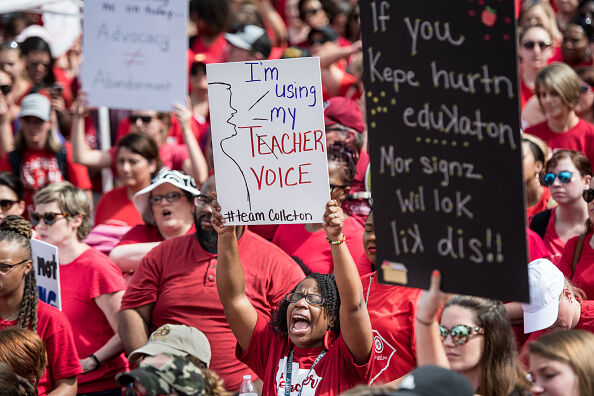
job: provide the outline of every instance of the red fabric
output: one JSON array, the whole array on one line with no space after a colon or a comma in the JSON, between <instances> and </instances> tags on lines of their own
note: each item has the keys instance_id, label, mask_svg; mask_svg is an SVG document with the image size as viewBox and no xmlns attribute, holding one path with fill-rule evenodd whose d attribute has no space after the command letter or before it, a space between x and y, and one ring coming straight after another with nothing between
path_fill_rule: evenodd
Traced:
<instances>
[{"instance_id":1,"label":"red fabric","mask_svg":"<svg viewBox=\"0 0 594 396\"><path fill-rule=\"evenodd\" d=\"M227 49L228 45L223 33L221 33L210 46L206 46L201 40L200 36L197 36L194 41L191 50L196 54L208 54L207 57L214 63L226 62Z\"/></svg>"},{"instance_id":2,"label":"red fabric","mask_svg":"<svg viewBox=\"0 0 594 396\"><path fill-rule=\"evenodd\" d=\"M117 246L124 245L140 243L160 242L165 240L156 226L142 224L140 225L136 225L125 234L120 241ZM195 233L195 227L196 226L192 225L186 234L191 234Z\"/></svg>"},{"instance_id":3,"label":"red fabric","mask_svg":"<svg viewBox=\"0 0 594 396\"><path fill-rule=\"evenodd\" d=\"M542 187L542 195L540 200L533 206L527 208L527 218L530 219L536 214L545 210L548 209L551 202L551 195L550 190L546 187Z\"/></svg>"},{"instance_id":4,"label":"red fabric","mask_svg":"<svg viewBox=\"0 0 594 396\"><path fill-rule=\"evenodd\" d=\"M281 224L274 235L273 242L291 256L299 258L313 272L328 274L333 272L333 263L330 244L326 241L326 235L323 229L316 231L312 233L306 230L304 224ZM355 259L361 257L364 252L362 241L362 237L364 230L363 225L353 217L349 217L344 221L343 233L346 238L346 243L351 255ZM360 276L371 272L371 267L358 268Z\"/></svg>"},{"instance_id":5,"label":"red fabric","mask_svg":"<svg viewBox=\"0 0 594 396\"><path fill-rule=\"evenodd\" d=\"M56 83L62 87L62 93L61 95L64 100L65 105L65 109L68 110L71 108L73 102L72 83L73 79L67 75L66 71L57 66L54 66L53 70L56 81ZM71 131L63 131L67 134Z\"/></svg>"},{"instance_id":6,"label":"red fabric","mask_svg":"<svg viewBox=\"0 0 594 396\"><path fill-rule=\"evenodd\" d=\"M21 180L26 188L25 201L27 206L32 205L32 199L35 192L48 185L53 183L65 181L59 168L55 153L47 149L39 150L26 149L23 153L23 160L21 170ZM70 143L66 142L66 165L68 180L76 187L83 189L89 189L92 187L87 168L82 165L74 163L72 156L72 148ZM6 154L0 164L0 171L13 172Z\"/></svg>"},{"instance_id":7,"label":"red fabric","mask_svg":"<svg viewBox=\"0 0 594 396\"><path fill-rule=\"evenodd\" d=\"M109 222L114 223L114 221L122 225L134 226L144 223L140 214L137 210L133 203L128 197L126 187L120 187L111 190L102 196L97 206L95 214L95 225L107 223Z\"/></svg>"},{"instance_id":8,"label":"red fabric","mask_svg":"<svg viewBox=\"0 0 594 396\"><path fill-rule=\"evenodd\" d=\"M346 97L347 93L351 87L355 86L356 82L355 77L348 73L344 72L339 85L339 89L338 94L334 96L330 94L327 90L323 84L322 87L322 92L324 101L331 99L333 97ZM358 100L361 96L361 92L357 89L353 94L349 95L348 99L354 100Z\"/></svg>"},{"instance_id":9,"label":"red fabric","mask_svg":"<svg viewBox=\"0 0 594 396\"><path fill-rule=\"evenodd\" d=\"M375 356L371 363L371 373L368 384L379 384L386 383L403 376L416 367L415 329L416 323L417 302L422 292L420 289L398 286L385 285L378 282L377 272L373 272L362 277L363 292L366 299L374 337Z\"/></svg>"},{"instance_id":10,"label":"red fabric","mask_svg":"<svg viewBox=\"0 0 594 396\"><path fill-rule=\"evenodd\" d=\"M322 350L323 346L312 348L302 348L294 347L291 386L291 396L306 396L321 395L328 396L337 395L359 384L367 383L371 364L374 358L373 349L369 361L363 365L356 365L341 335L335 342L330 346L328 351L309 374L309 369ZM258 315L258 319L247 351L243 352L238 345L236 353L238 358L245 363L263 380L262 396L275 396L284 394L286 369L288 357L291 345L287 336L277 332L267 324L265 319Z\"/></svg>"},{"instance_id":11,"label":"red fabric","mask_svg":"<svg viewBox=\"0 0 594 396\"><path fill-rule=\"evenodd\" d=\"M556 208L552 208L549 222L547 226L543 240L547 248L551 254L552 260L553 263L557 264L559 261L565 245L565 243L558 235L555 229L554 223L555 225Z\"/></svg>"},{"instance_id":12,"label":"red fabric","mask_svg":"<svg viewBox=\"0 0 594 396\"><path fill-rule=\"evenodd\" d=\"M537 259L542 258L546 258L552 261L551 255L549 251L543 241L537 233L527 227L526 229L529 251L529 261L531 262Z\"/></svg>"},{"instance_id":13,"label":"red fabric","mask_svg":"<svg viewBox=\"0 0 594 396\"><path fill-rule=\"evenodd\" d=\"M523 109L527 101L534 95L534 91L529 87L526 85L523 79L520 74L520 78L521 96L521 108Z\"/></svg>"},{"instance_id":14,"label":"red fabric","mask_svg":"<svg viewBox=\"0 0 594 396\"><path fill-rule=\"evenodd\" d=\"M68 320L64 314L55 308L39 300L38 299L37 315L38 319L37 328L37 333L44 342L46 347L48 364L46 370L40 380L38 387L39 396L44 396L53 390L57 381L72 377L82 373L82 369L77 354L71 326ZM4 321L0 320L0 329L16 325L18 321Z\"/></svg>"},{"instance_id":15,"label":"red fabric","mask_svg":"<svg viewBox=\"0 0 594 396\"><path fill-rule=\"evenodd\" d=\"M238 391L244 374L250 374L249 369L234 358L235 339L227 323L216 287L216 272L217 256L204 250L193 234L164 241L145 256L134 274L123 299L121 309L131 309L154 303L150 332L164 324L183 324L195 327L202 331L208 338L212 347L212 355L210 368L222 377L228 390ZM297 264L273 244L246 230L239 240L239 255L243 268L246 284L246 294L260 315L270 317L272 311L277 305L305 276Z\"/></svg>"},{"instance_id":16,"label":"red fabric","mask_svg":"<svg viewBox=\"0 0 594 396\"><path fill-rule=\"evenodd\" d=\"M565 248L558 264L559 269L563 272L564 276L572 281L573 285L583 290L586 294L586 300L594 300L594 249L589 245L593 235L593 233L589 233L584 242L579 260L577 263L574 276L571 275L571 266L573 259L574 251L578 241L579 236L570 239L565 246Z\"/></svg>"},{"instance_id":17,"label":"red fabric","mask_svg":"<svg viewBox=\"0 0 594 396\"><path fill-rule=\"evenodd\" d=\"M268 224L266 225L251 225L249 226L251 231L265 239L272 241L275 233L279 225L277 224Z\"/></svg>"},{"instance_id":18,"label":"red fabric","mask_svg":"<svg viewBox=\"0 0 594 396\"><path fill-rule=\"evenodd\" d=\"M183 164L186 159L189 158L189 153L187 147L184 145L173 143L164 143L159 149L159 157L164 165L171 170L178 170L183 171ZM116 178L117 151L118 147L113 145L109 150L112 160L112 170Z\"/></svg>"},{"instance_id":19,"label":"red fabric","mask_svg":"<svg viewBox=\"0 0 594 396\"><path fill-rule=\"evenodd\" d=\"M92 248L89 248L69 264L60 264L60 276L62 307L64 313L68 318L72 326L76 346L79 358L84 359L99 350L115 334L103 312L94 300L99 296L125 290L126 286L121 272L107 256ZM78 393L93 392L119 388L114 379L116 374L127 370L128 366L126 358L123 353L111 360L104 363L96 370L78 376Z\"/></svg>"},{"instance_id":20,"label":"red fabric","mask_svg":"<svg viewBox=\"0 0 594 396\"><path fill-rule=\"evenodd\" d=\"M578 124L569 130L561 133L553 132L549 127L546 121L542 123L526 128L525 133L531 134L540 138L552 149L570 149L582 152L587 156L591 163L594 163L594 125L580 118Z\"/></svg>"},{"instance_id":21,"label":"red fabric","mask_svg":"<svg viewBox=\"0 0 594 396\"><path fill-rule=\"evenodd\" d=\"M550 58L548 62L549 64L557 62L565 62L560 46L559 48L556 48L554 53L552 57ZM578 69L582 67L586 67L593 66L594 64L594 59L590 58L586 61L579 64L572 68L575 70Z\"/></svg>"},{"instance_id":22,"label":"red fabric","mask_svg":"<svg viewBox=\"0 0 594 396\"><path fill-rule=\"evenodd\" d=\"M371 207L368 200L364 199L358 199L348 198L342 203L342 208L345 209L348 214L355 217L360 222L364 225L365 221L371 210ZM366 191L365 180L366 172L369 165L369 156L368 152L362 149L360 152L357 164L355 177L350 190L351 193Z\"/></svg>"}]
</instances>

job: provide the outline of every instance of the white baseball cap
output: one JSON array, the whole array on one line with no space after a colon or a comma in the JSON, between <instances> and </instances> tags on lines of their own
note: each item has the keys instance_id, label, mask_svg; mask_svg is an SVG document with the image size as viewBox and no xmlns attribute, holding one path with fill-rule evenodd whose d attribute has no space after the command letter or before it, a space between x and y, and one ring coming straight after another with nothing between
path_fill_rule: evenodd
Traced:
<instances>
[{"instance_id":1,"label":"white baseball cap","mask_svg":"<svg viewBox=\"0 0 594 396\"><path fill-rule=\"evenodd\" d=\"M155 219L149 201L150 192L163 183L168 183L190 193L195 196L200 194L193 178L180 171L170 170L162 171L155 177L150 185L136 193L133 198L134 204L145 223L155 225Z\"/></svg>"},{"instance_id":2,"label":"white baseball cap","mask_svg":"<svg viewBox=\"0 0 594 396\"><path fill-rule=\"evenodd\" d=\"M546 259L537 259L528 264L528 270L530 298L530 304L522 304L522 308L524 312L524 333L529 333L548 328L557 321L559 306L559 299L564 289L565 281L563 273L550 261Z\"/></svg>"},{"instance_id":3,"label":"white baseball cap","mask_svg":"<svg viewBox=\"0 0 594 396\"><path fill-rule=\"evenodd\" d=\"M51 117L51 105L49 99L45 96L41 94L37 93L33 93L25 96L21 103L21 109L18 115L18 119L27 116L32 116L40 119L44 121L49 121Z\"/></svg>"}]
</instances>

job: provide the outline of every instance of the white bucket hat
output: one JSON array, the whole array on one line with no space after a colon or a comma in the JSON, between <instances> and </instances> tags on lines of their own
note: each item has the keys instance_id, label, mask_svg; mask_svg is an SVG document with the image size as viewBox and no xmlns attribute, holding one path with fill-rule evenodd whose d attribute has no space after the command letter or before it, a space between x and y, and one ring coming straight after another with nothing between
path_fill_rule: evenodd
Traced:
<instances>
[{"instance_id":1,"label":"white bucket hat","mask_svg":"<svg viewBox=\"0 0 594 396\"><path fill-rule=\"evenodd\" d=\"M150 185L134 194L133 201L135 206L145 222L152 225L156 224L154 216L149 201L150 192L163 183L168 183L190 193L195 196L200 194L200 192L197 188L193 178L179 171L171 170L166 170L168 171L161 172L155 177Z\"/></svg>"},{"instance_id":2,"label":"white bucket hat","mask_svg":"<svg viewBox=\"0 0 594 396\"><path fill-rule=\"evenodd\" d=\"M552 262L546 259L537 259L528 264L529 287L530 293L530 304L522 304L522 308L524 312L524 333L529 333L548 328L557 321L559 306L559 298L564 289L564 275Z\"/></svg>"}]
</instances>

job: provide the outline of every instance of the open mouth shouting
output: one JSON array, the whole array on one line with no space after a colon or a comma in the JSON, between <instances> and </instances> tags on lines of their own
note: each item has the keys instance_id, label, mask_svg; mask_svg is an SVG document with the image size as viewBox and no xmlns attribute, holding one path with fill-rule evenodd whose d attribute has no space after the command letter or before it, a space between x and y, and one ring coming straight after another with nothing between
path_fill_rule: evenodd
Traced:
<instances>
[{"instance_id":1,"label":"open mouth shouting","mask_svg":"<svg viewBox=\"0 0 594 396\"><path fill-rule=\"evenodd\" d=\"M289 331L291 335L298 336L304 335L308 333L311 329L311 323L310 319L306 315L299 313L293 313L290 318Z\"/></svg>"}]
</instances>

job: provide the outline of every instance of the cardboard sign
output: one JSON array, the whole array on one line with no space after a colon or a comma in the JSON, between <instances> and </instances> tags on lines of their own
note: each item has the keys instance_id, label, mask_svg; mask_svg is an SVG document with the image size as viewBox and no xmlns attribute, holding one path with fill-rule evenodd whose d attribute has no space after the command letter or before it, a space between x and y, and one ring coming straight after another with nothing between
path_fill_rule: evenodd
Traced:
<instances>
[{"instance_id":1,"label":"cardboard sign","mask_svg":"<svg viewBox=\"0 0 594 396\"><path fill-rule=\"evenodd\" d=\"M442 270L442 287L445 291L517 301L528 301L527 257L520 129L514 8L512 1L488 0L478 2L431 0L412 2L380 1L365 2L361 7L366 97L377 246L377 261L382 281L427 289L432 269Z\"/></svg>"},{"instance_id":2,"label":"cardboard sign","mask_svg":"<svg viewBox=\"0 0 594 396\"><path fill-rule=\"evenodd\" d=\"M60 276L59 272L58 250L56 246L35 239L31 239L32 254L32 258L38 290L38 296L40 300L61 310Z\"/></svg>"},{"instance_id":3,"label":"cardboard sign","mask_svg":"<svg viewBox=\"0 0 594 396\"><path fill-rule=\"evenodd\" d=\"M174 103L184 103L187 90L187 41L186 28L188 16L188 3L183 1L141 0L86 0L84 7L82 86L88 93L90 106L106 106L112 108L135 109L148 109L169 112Z\"/></svg>"},{"instance_id":4,"label":"cardboard sign","mask_svg":"<svg viewBox=\"0 0 594 396\"><path fill-rule=\"evenodd\" d=\"M212 142L218 199L228 224L320 223L329 197L329 187L319 57L282 60L242 62L207 65L207 73L212 132Z\"/></svg>"}]
</instances>

